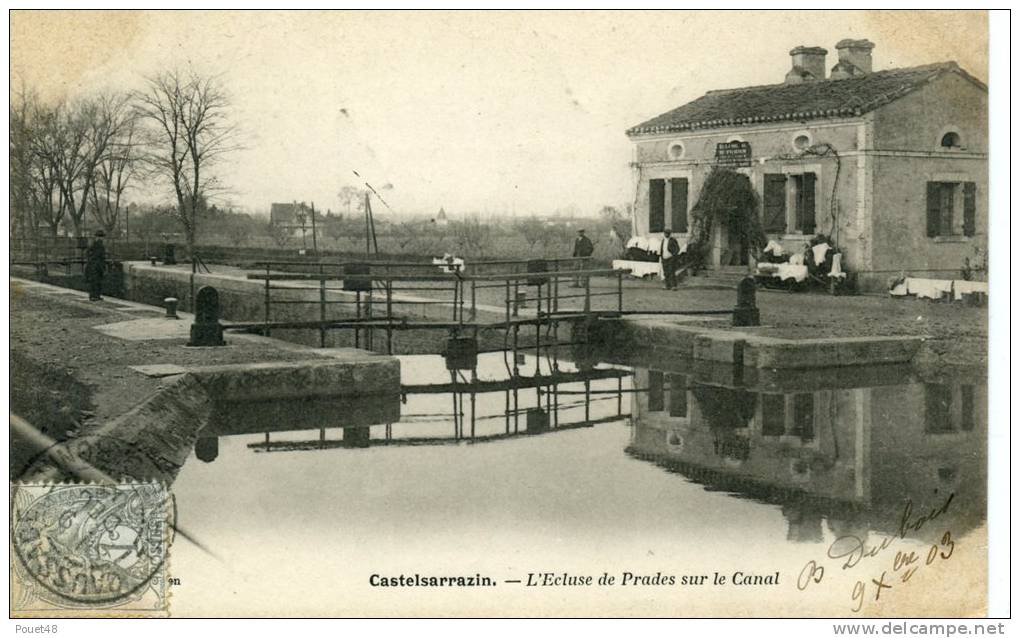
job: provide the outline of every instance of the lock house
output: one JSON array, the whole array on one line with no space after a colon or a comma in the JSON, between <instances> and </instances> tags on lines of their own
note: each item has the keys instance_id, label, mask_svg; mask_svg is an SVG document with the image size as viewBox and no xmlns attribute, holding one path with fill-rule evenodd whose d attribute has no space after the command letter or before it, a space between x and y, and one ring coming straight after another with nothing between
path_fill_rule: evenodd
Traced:
<instances>
[{"instance_id":1,"label":"lock house","mask_svg":"<svg viewBox=\"0 0 1020 638\"><path fill-rule=\"evenodd\" d=\"M838 60L827 73L825 48L798 46L790 52L792 63L782 83L714 91L627 130L634 147L636 190L634 234L648 245L659 246L663 230L669 229L683 241L689 241L693 210L705 179L715 167L725 167L747 176L757 196L761 226L768 239L789 253L802 252L814 235L825 234L842 256L842 267L855 274L858 288L881 291L893 274L950 279L983 262L987 244L987 86L953 62L875 71L872 65L873 43L867 40L843 40L836 44ZM746 271L755 256L740 239L739 217L721 215L713 225L704 250L704 266L717 271Z\"/></svg>"}]
</instances>

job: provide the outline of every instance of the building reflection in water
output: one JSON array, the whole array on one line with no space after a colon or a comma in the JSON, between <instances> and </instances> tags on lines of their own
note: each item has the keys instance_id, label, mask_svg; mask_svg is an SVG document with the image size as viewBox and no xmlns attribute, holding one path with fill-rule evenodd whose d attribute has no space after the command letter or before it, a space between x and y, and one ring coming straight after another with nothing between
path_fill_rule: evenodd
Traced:
<instances>
[{"instance_id":1,"label":"building reflection in water","mask_svg":"<svg viewBox=\"0 0 1020 638\"><path fill-rule=\"evenodd\" d=\"M918 377L911 369L899 366L836 369L823 371L757 371L670 363L657 369L635 368L634 385L648 391L632 395L633 435L627 452L712 489L778 505L788 523L788 540L819 543L824 537L823 524L836 536L852 534L865 539L869 531L899 534L908 500L915 518L943 505L952 496L950 507L937 523L909 536L938 537L948 528L960 536L984 521L986 505L986 389L983 372L935 379Z\"/></svg>"}]
</instances>

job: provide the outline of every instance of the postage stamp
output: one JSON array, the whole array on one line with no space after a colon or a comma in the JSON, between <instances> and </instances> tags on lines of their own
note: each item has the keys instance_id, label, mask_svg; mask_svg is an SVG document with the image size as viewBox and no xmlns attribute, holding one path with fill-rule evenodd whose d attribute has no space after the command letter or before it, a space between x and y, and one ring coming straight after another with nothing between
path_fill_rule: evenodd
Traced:
<instances>
[{"instance_id":1,"label":"postage stamp","mask_svg":"<svg viewBox=\"0 0 1020 638\"><path fill-rule=\"evenodd\" d=\"M14 617L53 616L84 617L162 617L168 614L167 552L172 526L172 506L165 486L157 483L83 484L29 484L11 485L11 541L12 545L11 612Z\"/></svg>"}]
</instances>

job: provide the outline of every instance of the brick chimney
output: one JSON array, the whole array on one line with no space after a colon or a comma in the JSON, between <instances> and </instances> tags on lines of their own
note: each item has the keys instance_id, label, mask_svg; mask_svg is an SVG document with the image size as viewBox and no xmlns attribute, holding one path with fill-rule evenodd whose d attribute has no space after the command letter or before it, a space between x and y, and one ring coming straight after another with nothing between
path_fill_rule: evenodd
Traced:
<instances>
[{"instance_id":1,"label":"brick chimney","mask_svg":"<svg viewBox=\"0 0 1020 638\"><path fill-rule=\"evenodd\" d=\"M867 39L858 40L844 39L836 44L839 61L832 69L831 79L840 79L867 74L872 71L872 51L876 45Z\"/></svg>"},{"instance_id":2,"label":"brick chimney","mask_svg":"<svg viewBox=\"0 0 1020 638\"><path fill-rule=\"evenodd\" d=\"M785 81L792 84L811 81L825 80L825 61L827 50L820 47L813 47L799 46L789 51L792 59L792 68L786 75Z\"/></svg>"}]
</instances>

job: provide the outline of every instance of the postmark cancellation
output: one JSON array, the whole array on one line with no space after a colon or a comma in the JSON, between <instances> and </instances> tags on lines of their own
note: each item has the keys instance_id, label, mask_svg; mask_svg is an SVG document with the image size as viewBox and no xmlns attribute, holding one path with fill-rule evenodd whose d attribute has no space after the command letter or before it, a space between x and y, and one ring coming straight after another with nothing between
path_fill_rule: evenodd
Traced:
<instances>
[{"instance_id":1,"label":"postmark cancellation","mask_svg":"<svg viewBox=\"0 0 1020 638\"><path fill-rule=\"evenodd\" d=\"M167 558L172 530L173 506L167 488L161 483L75 484L68 483L26 483L11 485L11 615L15 617L159 617L168 615L169 585L167 574Z\"/></svg>"}]
</instances>

